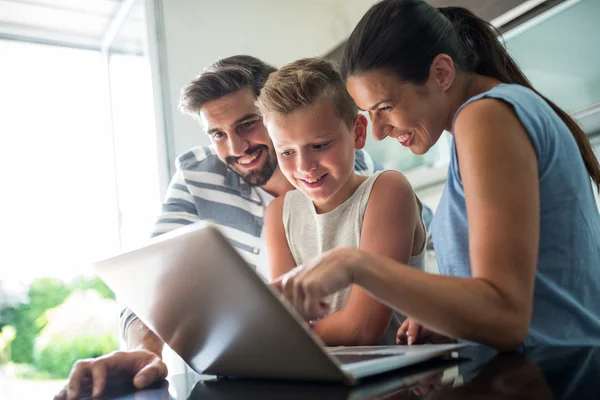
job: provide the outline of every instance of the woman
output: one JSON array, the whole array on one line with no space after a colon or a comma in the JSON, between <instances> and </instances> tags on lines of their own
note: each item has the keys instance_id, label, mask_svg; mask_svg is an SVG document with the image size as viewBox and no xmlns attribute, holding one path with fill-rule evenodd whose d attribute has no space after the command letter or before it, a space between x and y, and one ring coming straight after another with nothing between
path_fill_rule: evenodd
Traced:
<instances>
[{"instance_id":1,"label":"woman","mask_svg":"<svg viewBox=\"0 0 600 400\"><path fill-rule=\"evenodd\" d=\"M373 135L378 141L391 136L416 154L425 154L439 139L444 129L452 133L454 140L447 184L432 224L433 238L441 275L430 275L398 263L354 249L334 249L305 267L292 271L276 283L308 319L320 318L326 311L320 299L350 284L359 284L379 299L407 315L427 329L444 335L508 349L522 345L600 343L600 217L590 181L600 184L600 167L585 134L566 113L535 91L497 39L492 27L465 9L454 7L437 9L420 0L385 0L373 6L357 25L346 46L341 68L348 90L360 108L368 111L373 124Z\"/></svg>"}]
</instances>

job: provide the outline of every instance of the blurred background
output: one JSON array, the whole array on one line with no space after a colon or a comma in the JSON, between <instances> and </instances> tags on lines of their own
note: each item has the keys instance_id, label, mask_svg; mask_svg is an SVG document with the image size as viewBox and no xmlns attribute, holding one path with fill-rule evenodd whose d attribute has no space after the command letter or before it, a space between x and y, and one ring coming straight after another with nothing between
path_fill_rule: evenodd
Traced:
<instances>
[{"instance_id":1,"label":"blurred background","mask_svg":"<svg viewBox=\"0 0 600 400\"><path fill-rule=\"evenodd\" d=\"M366 0L0 0L0 167L2 230L0 241L0 398L50 398L62 385L75 359L100 355L118 348L117 303L112 292L90 272L90 261L146 241L172 173L177 155L209 141L195 121L176 110L181 88L216 59L238 54L250 54L278 67L301 57L322 56L339 61L345 41L357 22L374 1ZM462 5L469 8L492 23L502 32L507 48L539 91L572 114L588 134L600 154L600 54L596 38L600 37L600 0L429 0L436 6ZM444 186L451 138L448 134L424 157L416 157L407 149L368 138L367 150L386 167L404 171L424 203L435 210Z\"/></svg>"}]
</instances>

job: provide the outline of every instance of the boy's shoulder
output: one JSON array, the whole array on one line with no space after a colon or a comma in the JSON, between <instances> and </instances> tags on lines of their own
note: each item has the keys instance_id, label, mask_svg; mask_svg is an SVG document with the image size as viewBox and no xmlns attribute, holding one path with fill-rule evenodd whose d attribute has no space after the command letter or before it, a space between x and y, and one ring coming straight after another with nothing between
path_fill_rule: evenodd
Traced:
<instances>
[{"instance_id":1,"label":"boy's shoulder","mask_svg":"<svg viewBox=\"0 0 600 400\"><path fill-rule=\"evenodd\" d=\"M272 200L267 208L267 210L271 209L276 210L280 213L282 213L286 202L289 202L293 204L299 201L303 201L307 199L305 195L297 189L293 189L279 196Z\"/></svg>"},{"instance_id":2,"label":"boy's shoulder","mask_svg":"<svg viewBox=\"0 0 600 400\"><path fill-rule=\"evenodd\" d=\"M265 219L277 218L286 221L293 219L297 221L312 215L314 208L312 200L299 190L297 189L293 189L272 200L267 208L266 212Z\"/></svg>"},{"instance_id":3,"label":"boy's shoulder","mask_svg":"<svg viewBox=\"0 0 600 400\"><path fill-rule=\"evenodd\" d=\"M407 228L406 222L413 219L414 213L418 212L418 202L417 197L407 178L402 173L392 170L381 171L374 183L368 201L365 211L363 229L380 229L384 226L388 227L391 231L402 232Z\"/></svg>"},{"instance_id":4,"label":"boy's shoulder","mask_svg":"<svg viewBox=\"0 0 600 400\"><path fill-rule=\"evenodd\" d=\"M268 210L282 210L285 200L287 193L284 194L279 196L275 198L271 201L267 207L267 211L268 213L269 211Z\"/></svg>"},{"instance_id":5,"label":"boy's shoulder","mask_svg":"<svg viewBox=\"0 0 600 400\"><path fill-rule=\"evenodd\" d=\"M286 197L290 196L292 192L297 192L297 188L296 190L292 190L285 193L275 198L271 201L267 207L266 215L265 218L268 218L269 215L276 215L280 217L283 214Z\"/></svg>"},{"instance_id":6,"label":"boy's shoulder","mask_svg":"<svg viewBox=\"0 0 600 400\"><path fill-rule=\"evenodd\" d=\"M409 181L401 172L394 170L385 170L380 172L375 181L372 188L369 203L372 201L386 203L393 199L393 201L400 201L407 195L414 196L414 191Z\"/></svg>"},{"instance_id":7,"label":"boy's shoulder","mask_svg":"<svg viewBox=\"0 0 600 400\"><path fill-rule=\"evenodd\" d=\"M400 189L408 190L412 191L412 187L404 174L396 170L383 170L379 172L373 187L390 185L392 187Z\"/></svg>"}]
</instances>

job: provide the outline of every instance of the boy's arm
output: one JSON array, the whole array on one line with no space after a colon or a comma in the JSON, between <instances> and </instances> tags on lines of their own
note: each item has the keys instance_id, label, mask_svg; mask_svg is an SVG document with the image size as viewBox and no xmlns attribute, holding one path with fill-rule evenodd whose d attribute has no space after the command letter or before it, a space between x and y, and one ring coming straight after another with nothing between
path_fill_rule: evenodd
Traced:
<instances>
[{"instance_id":1,"label":"boy's arm","mask_svg":"<svg viewBox=\"0 0 600 400\"><path fill-rule=\"evenodd\" d=\"M390 171L379 176L373 187L364 217L360 243L360 248L368 252L393 259L404 264L408 264L412 251L416 227L418 222L418 208L413 189L401 173ZM376 345L390 323L392 310L376 300L366 291L357 285L353 285L347 305L344 310L335 313L312 325L314 330L324 341L328 345Z\"/></svg>"},{"instance_id":2,"label":"boy's arm","mask_svg":"<svg viewBox=\"0 0 600 400\"><path fill-rule=\"evenodd\" d=\"M273 280L288 272L296 266L295 262L289 248L283 223L283 209L285 194L273 200L268 207L265 214L265 235L269 264L269 278Z\"/></svg>"}]
</instances>

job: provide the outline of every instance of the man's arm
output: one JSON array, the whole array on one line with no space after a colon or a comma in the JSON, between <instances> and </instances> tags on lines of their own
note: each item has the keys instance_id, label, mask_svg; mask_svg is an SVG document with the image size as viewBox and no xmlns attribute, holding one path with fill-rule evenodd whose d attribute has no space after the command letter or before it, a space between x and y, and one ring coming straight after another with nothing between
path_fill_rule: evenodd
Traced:
<instances>
[{"instance_id":1,"label":"man's arm","mask_svg":"<svg viewBox=\"0 0 600 400\"><path fill-rule=\"evenodd\" d=\"M126 345L128 350L148 350L155 354L162 359L162 351L165 343L139 319L135 318L129 325L125 333Z\"/></svg>"},{"instance_id":2,"label":"man's arm","mask_svg":"<svg viewBox=\"0 0 600 400\"><path fill-rule=\"evenodd\" d=\"M178 169L173 177L171 181L164 200L161 213L156 220L151 237L154 237L196 222L200 220L193 196L191 195L185 180L181 169Z\"/></svg>"},{"instance_id":3,"label":"man's arm","mask_svg":"<svg viewBox=\"0 0 600 400\"><path fill-rule=\"evenodd\" d=\"M399 172L387 172L379 176L373 187L365 213L361 234L360 249L375 254L391 258L408 265L412 252L415 232L418 221L418 208L414 192L406 179ZM388 327L392 314L392 310L374 298L363 288L353 284L346 308L327 317L312 325L314 330L328 345L376 345Z\"/></svg>"}]
</instances>

